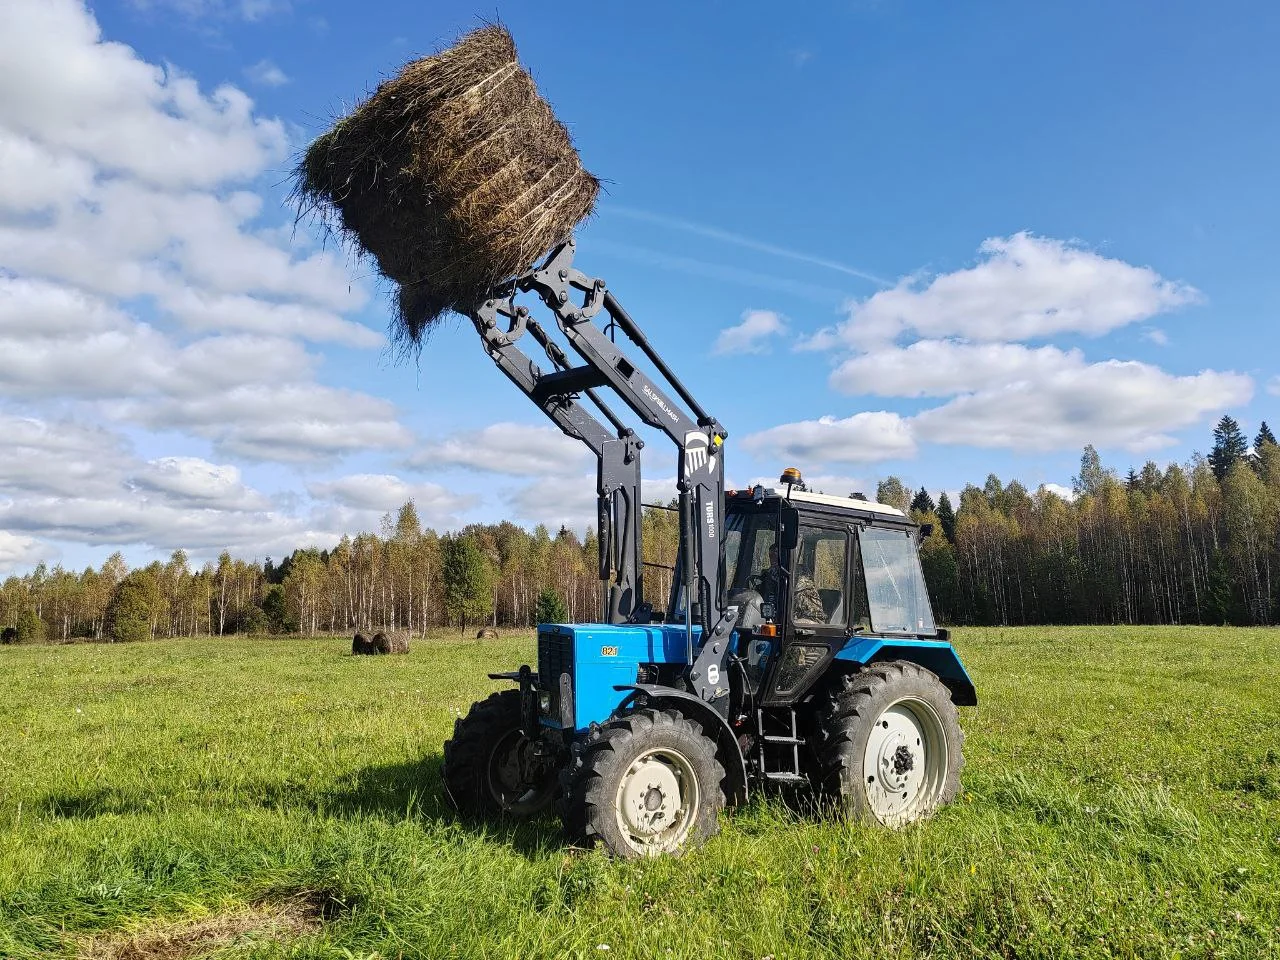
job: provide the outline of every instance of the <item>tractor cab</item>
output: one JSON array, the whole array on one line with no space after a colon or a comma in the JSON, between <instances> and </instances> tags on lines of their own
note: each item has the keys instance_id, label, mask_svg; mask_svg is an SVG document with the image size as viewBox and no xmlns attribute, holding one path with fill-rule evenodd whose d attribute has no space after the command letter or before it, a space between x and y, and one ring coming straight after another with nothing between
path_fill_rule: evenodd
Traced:
<instances>
[{"instance_id":1,"label":"tractor cab","mask_svg":"<svg viewBox=\"0 0 1280 960\"><path fill-rule=\"evenodd\" d=\"M938 642L938 636L917 551L918 528L900 510L858 497L840 497L808 492L794 483L784 492L760 487L727 493L725 516L726 583L729 605L738 607L738 655L745 660L748 693L766 703L790 703L802 696L835 657L858 642L875 638ZM676 597L677 617L683 600Z\"/></svg>"}]
</instances>

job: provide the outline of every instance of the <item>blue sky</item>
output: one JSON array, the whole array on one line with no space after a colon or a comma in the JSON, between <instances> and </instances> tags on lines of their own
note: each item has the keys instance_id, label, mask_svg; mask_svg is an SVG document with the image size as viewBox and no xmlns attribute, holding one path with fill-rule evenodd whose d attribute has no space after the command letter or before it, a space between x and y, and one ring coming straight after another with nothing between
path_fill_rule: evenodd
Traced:
<instances>
[{"instance_id":1,"label":"blue sky","mask_svg":"<svg viewBox=\"0 0 1280 960\"><path fill-rule=\"evenodd\" d=\"M587 167L607 182L596 216L579 231L579 267L606 280L700 400L728 427L730 480L770 477L794 462L829 492L868 489L890 472L937 492L998 476L1068 486L1086 441L1115 466L1185 459L1207 448L1213 421L1229 411L1253 434L1260 420L1280 421L1276 260L1280 14L1273 5L857 2L797 6L782 16L776 4L350 4L303 0L122 0L86 8L77 0L15 0L0 16L0 249L0 427L15 452L0 469L0 573L44 559L79 567L119 548L135 563L184 547L201 560L223 548L254 557L368 528L408 496L440 527L475 519L587 523L593 494L590 462L541 423L533 407L494 370L467 323L448 323L413 368L381 351L387 295L365 264L292 229L285 198L291 157L381 77L496 14L510 29L541 90L573 131ZM675 453L657 437L645 449L655 496L670 491Z\"/></svg>"}]
</instances>

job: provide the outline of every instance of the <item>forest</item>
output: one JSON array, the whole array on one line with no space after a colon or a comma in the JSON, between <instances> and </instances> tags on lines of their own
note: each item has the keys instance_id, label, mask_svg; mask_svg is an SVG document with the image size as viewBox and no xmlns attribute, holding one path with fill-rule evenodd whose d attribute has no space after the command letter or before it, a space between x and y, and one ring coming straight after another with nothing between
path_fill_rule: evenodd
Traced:
<instances>
[{"instance_id":1,"label":"forest","mask_svg":"<svg viewBox=\"0 0 1280 960\"><path fill-rule=\"evenodd\" d=\"M1070 497L989 476L982 486L967 485L957 499L908 489L894 476L879 483L875 499L908 511L929 532L921 541L922 562L939 623L958 625L1111 624L1276 624L1280 619L1280 446L1265 422L1251 445L1235 420L1221 418L1209 457L1194 456L1186 465L1147 463L1122 475L1104 465L1094 447L1085 448ZM509 522L473 525L443 534L422 527L412 502L384 519L381 530L344 537L333 550L299 549L278 561L236 559L227 554L196 568L181 549L165 561L130 570L119 553L80 573L44 565L0 584L0 624L5 642L125 641L178 636L279 633L332 634L378 624L423 633L430 629L487 625L524 629L545 619L597 619L601 606L595 533L524 528ZM676 514L649 508L642 519L648 594L662 607L678 540Z\"/></svg>"}]
</instances>

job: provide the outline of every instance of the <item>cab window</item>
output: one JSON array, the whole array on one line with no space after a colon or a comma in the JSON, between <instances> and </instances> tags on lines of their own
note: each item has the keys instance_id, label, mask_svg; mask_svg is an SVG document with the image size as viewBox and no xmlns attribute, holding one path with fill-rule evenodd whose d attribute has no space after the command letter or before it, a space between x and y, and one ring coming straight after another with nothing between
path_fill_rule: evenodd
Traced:
<instances>
[{"instance_id":1,"label":"cab window","mask_svg":"<svg viewBox=\"0 0 1280 960\"><path fill-rule=\"evenodd\" d=\"M843 626L846 622L848 610L846 602L848 533L840 529L803 525L800 529L792 599L792 620L799 624Z\"/></svg>"}]
</instances>

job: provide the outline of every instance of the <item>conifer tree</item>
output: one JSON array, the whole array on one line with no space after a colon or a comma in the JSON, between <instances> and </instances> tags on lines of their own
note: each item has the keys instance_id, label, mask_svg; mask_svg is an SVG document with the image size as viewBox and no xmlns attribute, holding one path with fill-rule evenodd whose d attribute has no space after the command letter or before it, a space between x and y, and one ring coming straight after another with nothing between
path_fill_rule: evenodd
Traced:
<instances>
[{"instance_id":1,"label":"conifer tree","mask_svg":"<svg viewBox=\"0 0 1280 960\"><path fill-rule=\"evenodd\" d=\"M911 512L932 513L937 509L935 504L932 498L925 488L921 487L914 497L910 505Z\"/></svg>"},{"instance_id":2,"label":"conifer tree","mask_svg":"<svg viewBox=\"0 0 1280 960\"><path fill-rule=\"evenodd\" d=\"M940 496L937 512L944 536L951 544L955 544L957 518L951 502L945 490Z\"/></svg>"},{"instance_id":3,"label":"conifer tree","mask_svg":"<svg viewBox=\"0 0 1280 960\"><path fill-rule=\"evenodd\" d=\"M557 592L547 587L538 594L535 605L534 619L536 624L551 623L563 623L568 620L567 609L563 600Z\"/></svg>"},{"instance_id":4,"label":"conifer tree","mask_svg":"<svg viewBox=\"0 0 1280 960\"><path fill-rule=\"evenodd\" d=\"M1263 421L1253 444L1255 454L1260 454L1261 448L1266 444L1278 444L1275 436L1265 421Z\"/></svg>"},{"instance_id":5,"label":"conifer tree","mask_svg":"<svg viewBox=\"0 0 1280 960\"><path fill-rule=\"evenodd\" d=\"M1223 481L1234 464L1246 456L1248 449L1248 442L1237 421L1225 414L1218 423L1214 431L1214 444L1208 460L1215 476L1219 482Z\"/></svg>"}]
</instances>

